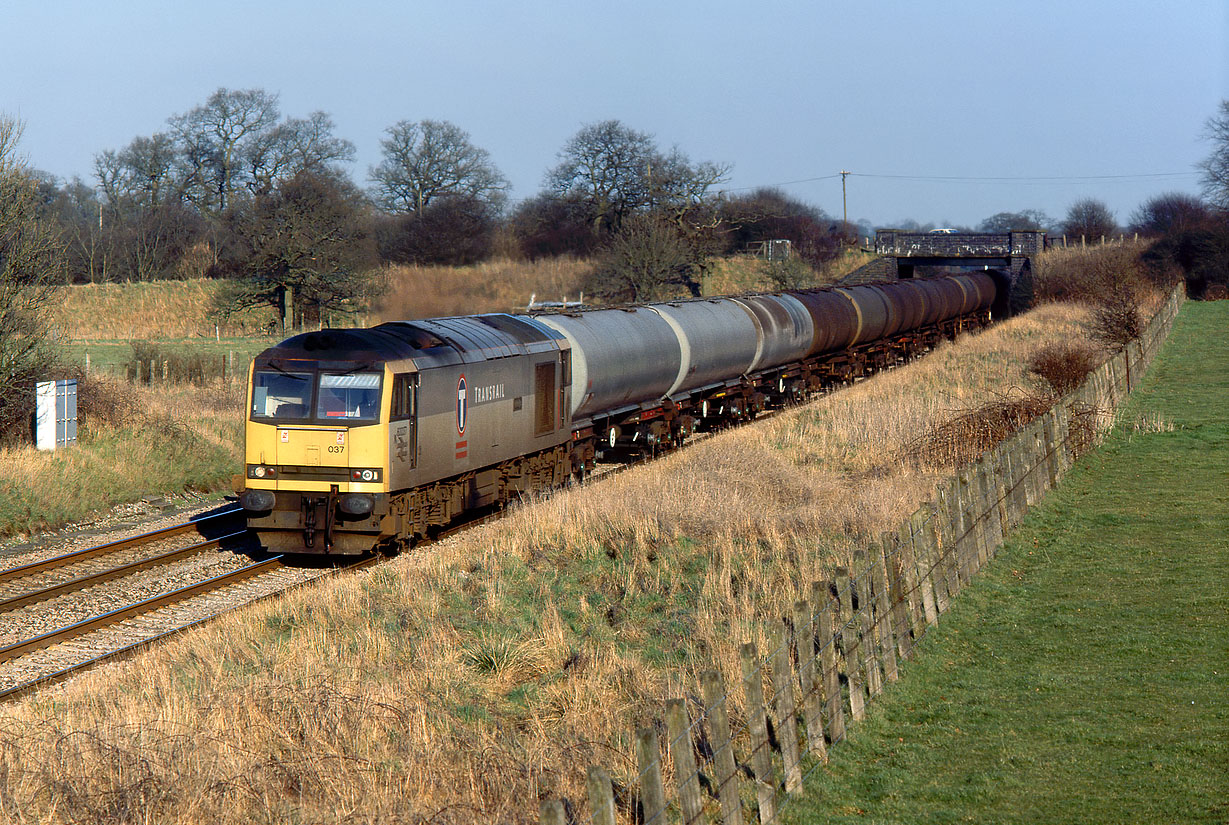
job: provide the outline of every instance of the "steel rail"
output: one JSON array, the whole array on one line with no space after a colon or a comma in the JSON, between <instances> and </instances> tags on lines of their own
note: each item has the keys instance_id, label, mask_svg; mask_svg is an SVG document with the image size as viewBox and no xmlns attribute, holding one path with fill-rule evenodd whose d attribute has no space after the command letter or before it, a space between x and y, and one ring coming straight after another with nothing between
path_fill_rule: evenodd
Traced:
<instances>
[{"instance_id":1,"label":"steel rail","mask_svg":"<svg viewBox=\"0 0 1229 825\"><path fill-rule=\"evenodd\" d=\"M272 570L283 567L282 556L275 556L269 559L124 607L30 639L0 648L0 663L8 662L34 651L70 640L106 626L117 624L129 618L167 606L207 592L211 592Z\"/></svg>"},{"instance_id":2,"label":"steel rail","mask_svg":"<svg viewBox=\"0 0 1229 825\"><path fill-rule=\"evenodd\" d=\"M133 656L147 648L187 631L204 625L230 612L282 596L287 593L318 581L320 579L309 579L291 585L282 590L262 595L242 604L233 606L218 613L163 632L91 658L87 660L0 691L0 703L17 699L108 662L119 661ZM384 561L381 556L371 556L324 575L329 576L364 568Z\"/></svg>"},{"instance_id":3,"label":"steel rail","mask_svg":"<svg viewBox=\"0 0 1229 825\"><path fill-rule=\"evenodd\" d=\"M29 592L0 602L0 613L11 611L27 605L58 597L135 573L165 565L219 546L222 542L246 535L247 529L201 542L145 559L136 561L100 572L86 575L46 588Z\"/></svg>"},{"instance_id":4,"label":"steel rail","mask_svg":"<svg viewBox=\"0 0 1229 825\"><path fill-rule=\"evenodd\" d=\"M0 583L6 582L55 569L89 559L169 538L196 530L202 525L234 518L244 512L239 508L235 508L198 519L92 547L44 560L0 571Z\"/></svg>"}]
</instances>

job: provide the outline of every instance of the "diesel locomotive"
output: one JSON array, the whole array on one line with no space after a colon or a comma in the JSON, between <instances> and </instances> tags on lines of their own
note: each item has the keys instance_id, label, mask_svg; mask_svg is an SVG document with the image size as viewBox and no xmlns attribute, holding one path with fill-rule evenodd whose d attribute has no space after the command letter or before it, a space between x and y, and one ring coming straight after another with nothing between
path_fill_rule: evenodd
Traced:
<instances>
[{"instance_id":1,"label":"diesel locomotive","mask_svg":"<svg viewBox=\"0 0 1229 825\"><path fill-rule=\"evenodd\" d=\"M366 329L323 330L294 336L260 353L250 366L245 467L239 499L251 528L268 548L277 552L351 554L400 551L468 510L509 502L528 493L558 486L593 469L599 451L653 452L678 446L697 428L726 425L898 362L966 329L980 327L1005 310L1006 276L991 271L887 283L526 315L494 314L387 323Z\"/></svg>"}]
</instances>

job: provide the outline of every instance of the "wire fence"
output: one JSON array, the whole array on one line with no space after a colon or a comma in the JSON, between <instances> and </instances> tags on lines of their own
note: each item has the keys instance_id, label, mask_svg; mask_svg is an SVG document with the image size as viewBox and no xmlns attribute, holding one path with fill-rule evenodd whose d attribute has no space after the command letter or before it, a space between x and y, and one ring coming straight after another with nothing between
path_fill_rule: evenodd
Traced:
<instances>
[{"instance_id":1,"label":"wire fence","mask_svg":"<svg viewBox=\"0 0 1229 825\"><path fill-rule=\"evenodd\" d=\"M634 737L637 774L617 784L603 766L587 768L588 811L556 799L541 803L541 825L644 823L773 823L788 800L800 794L807 777L827 763L828 751L846 738L850 726L866 718L871 703L899 676L898 667L984 565L994 558L1009 532L1112 423L1115 412L1165 341L1185 294L1179 286L1152 318L1141 337L1097 368L1082 385L1020 431L961 468L897 530L860 541L851 568L835 568L794 602L792 615L767 630L772 649L763 655L752 642L740 645L741 701L715 669L700 673L700 698L666 700L663 725L637 729ZM666 730L664 758L658 728Z\"/></svg>"}]
</instances>

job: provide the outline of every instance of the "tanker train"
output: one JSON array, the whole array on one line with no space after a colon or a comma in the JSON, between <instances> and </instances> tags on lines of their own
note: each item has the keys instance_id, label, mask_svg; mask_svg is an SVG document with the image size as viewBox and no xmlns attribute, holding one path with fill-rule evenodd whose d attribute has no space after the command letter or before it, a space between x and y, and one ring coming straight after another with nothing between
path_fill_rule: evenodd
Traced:
<instances>
[{"instance_id":1,"label":"tanker train","mask_svg":"<svg viewBox=\"0 0 1229 825\"><path fill-rule=\"evenodd\" d=\"M250 525L267 547L280 552L351 554L400 550L467 510L508 502L527 493L559 485L592 469L599 451L654 451L676 447L695 430L751 419L759 412L895 363L965 329L982 326L1002 310L1007 280L994 271L887 283L533 315L497 314L385 323L368 329L328 330L296 335L255 357L249 379L245 477L239 498Z\"/></svg>"}]
</instances>

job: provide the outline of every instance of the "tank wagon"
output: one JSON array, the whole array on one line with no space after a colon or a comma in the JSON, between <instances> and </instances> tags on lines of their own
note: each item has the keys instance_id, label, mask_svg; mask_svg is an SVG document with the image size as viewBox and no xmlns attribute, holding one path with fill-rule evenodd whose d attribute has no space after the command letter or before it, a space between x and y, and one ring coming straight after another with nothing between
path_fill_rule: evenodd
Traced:
<instances>
[{"instance_id":1,"label":"tank wagon","mask_svg":"<svg viewBox=\"0 0 1229 825\"><path fill-rule=\"evenodd\" d=\"M351 554L401 550L470 509L505 503L530 492L555 487L592 469L600 451L651 452L678 446L697 428L722 426L899 362L962 330L985 325L1003 280L997 273L980 273L856 286L526 315L495 314L380 324L370 329L319 331L291 337L254 358L249 379L245 474L239 497L250 527L270 549L282 552Z\"/></svg>"}]
</instances>

